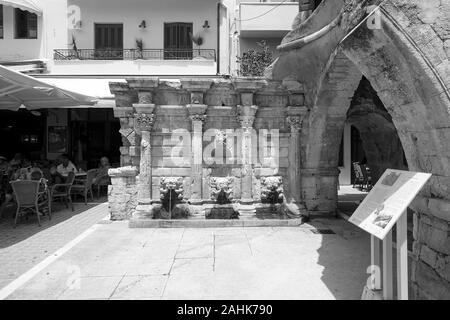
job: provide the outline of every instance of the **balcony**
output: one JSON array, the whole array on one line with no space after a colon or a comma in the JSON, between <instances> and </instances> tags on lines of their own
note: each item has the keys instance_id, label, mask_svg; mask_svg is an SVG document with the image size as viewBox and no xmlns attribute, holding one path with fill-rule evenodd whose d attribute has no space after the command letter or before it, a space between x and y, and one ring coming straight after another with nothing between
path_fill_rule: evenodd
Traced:
<instances>
[{"instance_id":1,"label":"balcony","mask_svg":"<svg viewBox=\"0 0 450 320\"><path fill-rule=\"evenodd\" d=\"M80 49L76 50L70 49L59 49L54 51L54 60L205 60L216 61L216 54L214 49L192 49L188 50L170 49L145 49L141 50L135 49L119 49L121 50L113 49Z\"/></svg>"},{"instance_id":2,"label":"balcony","mask_svg":"<svg viewBox=\"0 0 450 320\"><path fill-rule=\"evenodd\" d=\"M134 49L103 49L99 50L95 49L58 49L54 51L54 61L49 65L50 73L56 75L214 75L217 73L216 66L216 53L215 49L191 49L187 50L161 49L146 49L142 50Z\"/></svg>"},{"instance_id":3,"label":"balcony","mask_svg":"<svg viewBox=\"0 0 450 320\"><path fill-rule=\"evenodd\" d=\"M292 24L299 11L299 4L296 2L283 2L285 3L279 2L242 2L240 5L241 37L281 37L291 30Z\"/></svg>"}]
</instances>

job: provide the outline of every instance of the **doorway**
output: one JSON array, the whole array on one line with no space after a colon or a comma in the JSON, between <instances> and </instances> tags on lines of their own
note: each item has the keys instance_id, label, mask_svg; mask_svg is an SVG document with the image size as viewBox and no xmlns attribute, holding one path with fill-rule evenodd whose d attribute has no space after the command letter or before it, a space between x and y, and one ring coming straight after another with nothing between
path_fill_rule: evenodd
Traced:
<instances>
[{"instance_id":1,"label":"doorway","mask_svg":"<svg viewBox=\"0 0 450 320\"><path fill-rule=\"evenodd\" d=\"M123 59L123 24L99 24L95 23L95 58L99 59L110 60L119 60Z\"/></svg>"},{"instance_id":2,"label":"doorway","mask_svg":"<svg viewBox=\"0 0 450 320\"><path fill-rule=\"evenodd\" d=\"M164 60L191 60L193 57L193 53L192 48L193 48L191 36L192 36L193 24L191 23L164 23Z\"/></svg>"}]
</instances>

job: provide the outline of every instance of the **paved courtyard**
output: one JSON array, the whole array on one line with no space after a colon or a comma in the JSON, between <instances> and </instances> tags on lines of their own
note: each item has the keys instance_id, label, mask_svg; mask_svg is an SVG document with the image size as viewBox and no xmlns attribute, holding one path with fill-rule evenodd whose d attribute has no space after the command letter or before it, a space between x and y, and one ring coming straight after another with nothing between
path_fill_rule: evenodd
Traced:
<instances>
[{"instance_id":1,"label":"paved courtyard","mask_svg":"<svg viewBox=\"0 0 450 320\"><path fill-rule=\"evenodd\" d=\"M4 212L4 216L0 221L0 289L51 255L70 241L82 233L88 228L107 216L107 204L90 203L86 206L84 204L74 204L74 212L57 203L54 207L55 211L52 216L52 220L50 222L47 217L43 217L41 222L42 226L39 227L35 216L32 216L27 220L20 221L16 228L13 227L14 221L13 216L15 211L15 207L10 207Z\"/></svg>"},{"instance_id":2,"label":"paved courtyard","mask_svg":"<svg viewBox=\"0 0 450 320\"><path fill-rule=\"evenodd\" d=\"M369 264L369 237L341 219L316 220L304 226L292 228L233 228L199 229L129 229L126 222L101 223L89 228L90 232L75 245L53 261L40 269L40 263L32 271L28 281L17 280L0 291L0 296L8 292L7 299L359 299L367 277L365 270ZM332 231L336 234L319 234L317 230Z\"/></svg>"}]
</instances>

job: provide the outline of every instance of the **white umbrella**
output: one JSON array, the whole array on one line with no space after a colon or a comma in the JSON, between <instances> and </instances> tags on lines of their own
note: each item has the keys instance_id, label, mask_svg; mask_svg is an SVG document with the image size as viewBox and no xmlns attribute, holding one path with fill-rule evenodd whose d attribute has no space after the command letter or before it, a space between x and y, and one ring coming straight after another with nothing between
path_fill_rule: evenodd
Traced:
<instances>
[{"instance_id":1,"label":"white umbrella","mask_svg":"<svg viewBox=\"0 0 450 320\"><path fill-rule=\"evenodd\" d=\"M65 90L38 80L32 77L25 75L2 66L0 66L0 109L17 110L23 105L29 110L38 109L56 108L61 107L92 106L98 102L96 98Z\"/></svg>"},{"instance_id":2,"label":"white umbrella","mask_svg":"<svg viewBox=\"0 0 450 320\"><path fill-rule=\"evenodd\" d=\"M40 5L38 0L0 0L0 5L11 6L15 8L19 8L19 9L28 11L34 13L38 15L42 15L42 9Z\"/></svg>"}]
</instances>

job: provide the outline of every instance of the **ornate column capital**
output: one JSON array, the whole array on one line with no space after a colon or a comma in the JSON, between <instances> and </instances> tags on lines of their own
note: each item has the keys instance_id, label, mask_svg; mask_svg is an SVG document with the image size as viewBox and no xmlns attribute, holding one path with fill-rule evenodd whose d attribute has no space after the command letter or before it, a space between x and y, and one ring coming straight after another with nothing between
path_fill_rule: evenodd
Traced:
<instances>
[{"instance_id":1,"label":"ornate column capital","mask_svg":"<svg viewBox=\"0 0 450 320\"><path fill-rule=\"evenodd\" d=\"M291 131L296 132L298 132L302 130L303 124L303 120L301 117L297 116L289 116L287 119L287 121L291 129Z\"/></svg>"},{"instance_id":2,"label":"ornate column capital","mask_svg":"<svg viewBox=\"0 0 450 320\"><path fill-rule=\"evenodd\" d=\"M198 121L205 122L206 118L207 105L201 104L191 104L186 106L190 117L192 122Z\"/></svg>"},{"instance_id":3,"label":"ornate column capital","mask_svg":"<svg viewBox=\"0 0 450 320\"><path fill-rule=\"evenodd\" d=\"M304 122L307 118L309 115L309 111L306 107L294 106L291 106L287 107L287 121L293 131L300 131L302 128Z\"/></svg>"},{"instance_id":4,"label":"ornate column capital","mask_svg":"<svg viewBox=\"0 0 450 320\"><path fill-rule=\"evenodd\" d=\"M251 106L238 106L237 109L237 120L241 125L241 127L245 129L249 129L253 128L254 121L256 117L256 114L258 110L258 106L253 105Z\"/></svg>"},{"instance_id":5,"label":"ornate column capital","mask_svg":"<svg viewBox=\"0 0 450 320\"><path fill-rule=\"evenodd\" d=\"M144 113L137 113L139 114L135 114L135 129L139 131L151 131L153 128L154 122L156 117L154 114Z\"/></svg>"}]
</instances>

